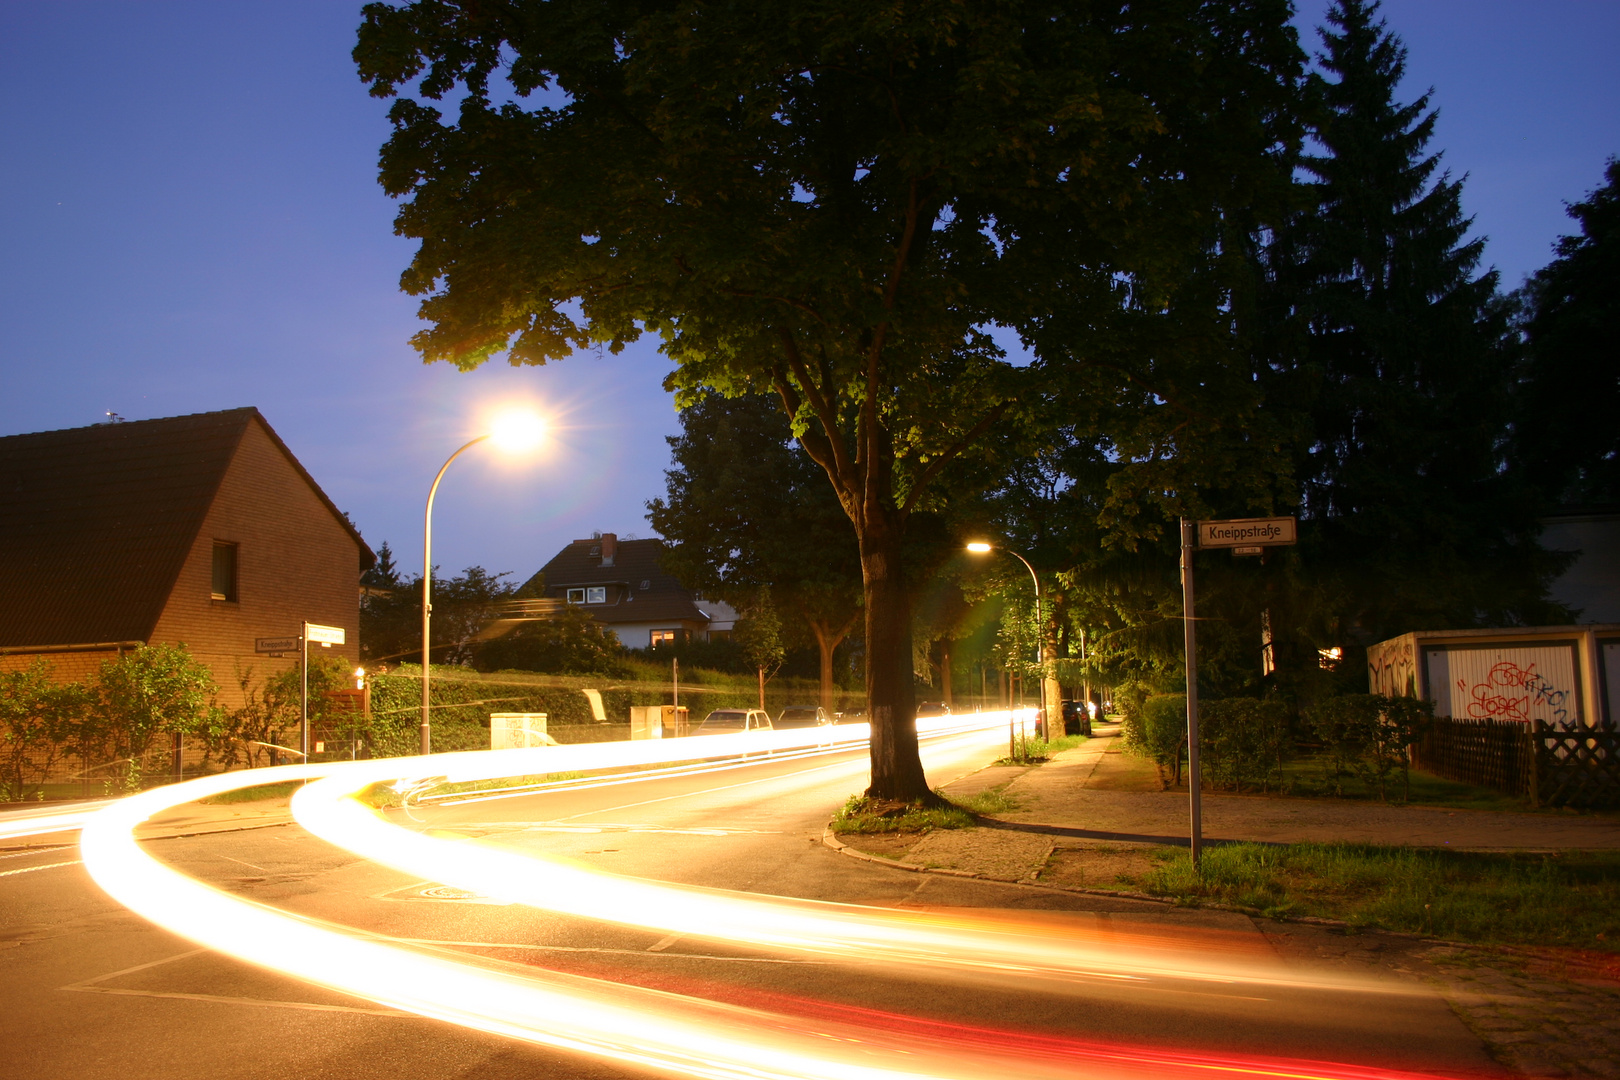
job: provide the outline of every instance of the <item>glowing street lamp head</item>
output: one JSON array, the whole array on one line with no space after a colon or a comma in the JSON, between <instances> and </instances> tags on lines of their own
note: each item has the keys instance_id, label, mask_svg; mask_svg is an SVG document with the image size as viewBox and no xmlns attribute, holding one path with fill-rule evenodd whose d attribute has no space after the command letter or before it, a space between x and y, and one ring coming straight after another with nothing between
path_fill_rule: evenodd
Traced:
<instances>
[{"instance_id":1,"label":"glowing street lamp head","mask_svg":"<svg viewBox=\"0 0 1620 1080\"><path fill-rule=\"evenodd\" d=\"M491 440L504 451L511 453L521 453L531 451L537 447L543 437L545 426L541 418L534 413L526 411L511 411L498 416L490 428Z\"/></svg>"},{"instance_id":2,"label":"glowing street lamp head","mask_svg":"<svg viewBox=\"0 0 1620 1080\"><path fill-rule=\"evenodd\" d=\"M966 544L966 550L971 553L978 554L983 554L988 553L993 549L989 543L981 541L973 541Z\"/></svg>"}]
</instances>

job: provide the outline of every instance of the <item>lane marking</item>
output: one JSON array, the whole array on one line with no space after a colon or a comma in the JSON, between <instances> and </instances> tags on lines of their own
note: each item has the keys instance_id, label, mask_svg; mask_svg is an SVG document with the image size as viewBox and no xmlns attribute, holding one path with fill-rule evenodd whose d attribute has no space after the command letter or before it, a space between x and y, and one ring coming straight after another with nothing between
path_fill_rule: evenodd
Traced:
<instances>
[{"instance_id":1,"label":"lane marking","mask_svg":"<svg viewBox=\"0 0 1620 1080\"><path fill-rule=\"evenodd\" d=\"M301 1002L176 992L150 991L79 985L60 989L123 996L134 996L208 1002L227 1004L324 1012L354 1013L368 1015L417 1019L428 1019L423 1015L407 1011L378 1007L370 1008Z\"/></svg>"},{"instance_id":2,"label":"lane marking","mask_svg":"<svg viewBox=\"0 0 1620 1080\"><path fill-rule=\"evenodd\" d=\"M83 860L71 860L73 861L55 863L4 871L0 871L0 878L29 873L36 871L66 866L80 865Z\"/></svg>"},{"instance_id":3,"label":"lane marking","mask_svg":"<svg viewBox=\"0 0 1620 1080\"><path fill-rule=\"evenodd\" d=\"M651 952L662 952L682 938L683 934L679 933L671 933L649 947L646 951Z\"/></svg>"},{"instance_id":4,"label":"lane marking","mask_svg":"<svg viewBox=\"0 0 1620 1080\"><path fill-rule=\"evenodd\" d=\"M0 859L8 859L43 854L49 852L58 851L75 847L75 844L57 844L53 845L44 845L0 854Z\"/></svg>"}]
</instances>

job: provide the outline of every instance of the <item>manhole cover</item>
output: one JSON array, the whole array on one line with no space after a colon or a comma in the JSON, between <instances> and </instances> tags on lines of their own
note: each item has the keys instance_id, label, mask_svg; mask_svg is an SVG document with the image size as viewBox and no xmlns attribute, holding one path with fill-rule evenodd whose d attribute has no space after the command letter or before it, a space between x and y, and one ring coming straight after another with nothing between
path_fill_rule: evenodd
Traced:
<instances>
[{"instance_id":1,"label":"manhole cover","mask_svg":"<svg viewBox=\"0 0 1620 1080\"><path fill-rule=\"evenodd\" d=\"M471 900L483 900L488 898L481 894L449 886L441 886L428 887L420 891L419 895L424 898L429 899L466 901Z\"/></svg>"}]
</instances>

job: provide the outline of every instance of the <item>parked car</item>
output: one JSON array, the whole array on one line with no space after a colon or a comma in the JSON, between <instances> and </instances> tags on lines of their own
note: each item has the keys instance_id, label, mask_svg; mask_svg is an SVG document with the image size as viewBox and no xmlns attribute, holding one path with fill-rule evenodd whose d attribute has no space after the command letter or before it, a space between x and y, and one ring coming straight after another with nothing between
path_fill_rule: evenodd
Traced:
<instances>
[{"instance_id":1,"label":"parked car","mask_svg":"<svg viewBox=\"0 0 1620 1080\"><path fill-rule=\"evenodd\" d=\"M767 712L757 709L719 709L710 712L694 734L731 734L761 730L773 730L773 724Z\"/></svg>"},{"instance_id":2,"label":"parked car","mask_svg":"<svg viewBox=\"0 0 1620 1080\"><path fill-rule=\"evenodd\" d=\"M1090 710L1085 702L1066 700L1062 701L1062 712L1064 723L1064 734L1092 736L1092 731Z\"/></svg>"},{"instance_id":3,"label":"parked car","mask_svg":"<svg viewBox=\"0 0 1620 1080\"><path fill-rule=\"evenodd\" d=\"M951 716L950 706L944 702L921 702L917 704L916 715L919 718Z\"/></svg>"},{"instance_id":4,"label":"parked car","mask_svg":"<svg viewBox=\"0 0 1620 1080\"><path fill-rule=\"evenodd\" d=\"M783 709L775 721L775 729L804 728L830 725L834 722L825 709L818 706L802 705L793 705Z\"/></svg>"}]
</instances>

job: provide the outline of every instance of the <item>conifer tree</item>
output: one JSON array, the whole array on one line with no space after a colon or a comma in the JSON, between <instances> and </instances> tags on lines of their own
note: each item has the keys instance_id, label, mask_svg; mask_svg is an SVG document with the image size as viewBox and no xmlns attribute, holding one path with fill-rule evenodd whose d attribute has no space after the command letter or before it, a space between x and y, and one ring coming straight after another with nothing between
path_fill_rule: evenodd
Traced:
<instances>
[{"instance_id":1,"label":"conifer tree","mask_svg":"<svg viewBox=\"0 0 1620 1080\"><path fill-rule=\"evenodd\" d=\"M1620 502L1620 321L1620 162L1609 160L1603 185L1567 211L1582 226L1580 235L1563 236L1554 247L1558 258L1531 278L1525 289L1527 350L1516 425L1520 454L1532 484L1546 501L1590 506Z\"/></svg>"},{"instance_id":2,"label":"conifer tree","mask_svg":"<svg viewBox=\"0 0 1620 1080\"><path fill-rule=\"evenodd\" d=\"M1467 236L1472 221L1462 210L1462 182L1441 169L1441 154L1430 151L1437 115L1428 92L1403 105L1397 98L1407 50L1379 16L1377 0L1338 0L1328 13L1310 89L1316 152L1301 158L1311 205L1279 239L1276 280L1300 328L1292 386L1305 388L1310 431L1295 463L1308 527L1301 565L1312 595L1293 616L1323 645L1359 646L1414 629L1509 622L1545 616L1545 584L1556 565L1535 543L1537 525L1512 472L1503 469L1512 364L1506 305L1497 294L1497 272L1479 270L1484 238ZM1348 676L1360 677L1353 651L1344 665Z\"/></svg>"}]
</instances>

